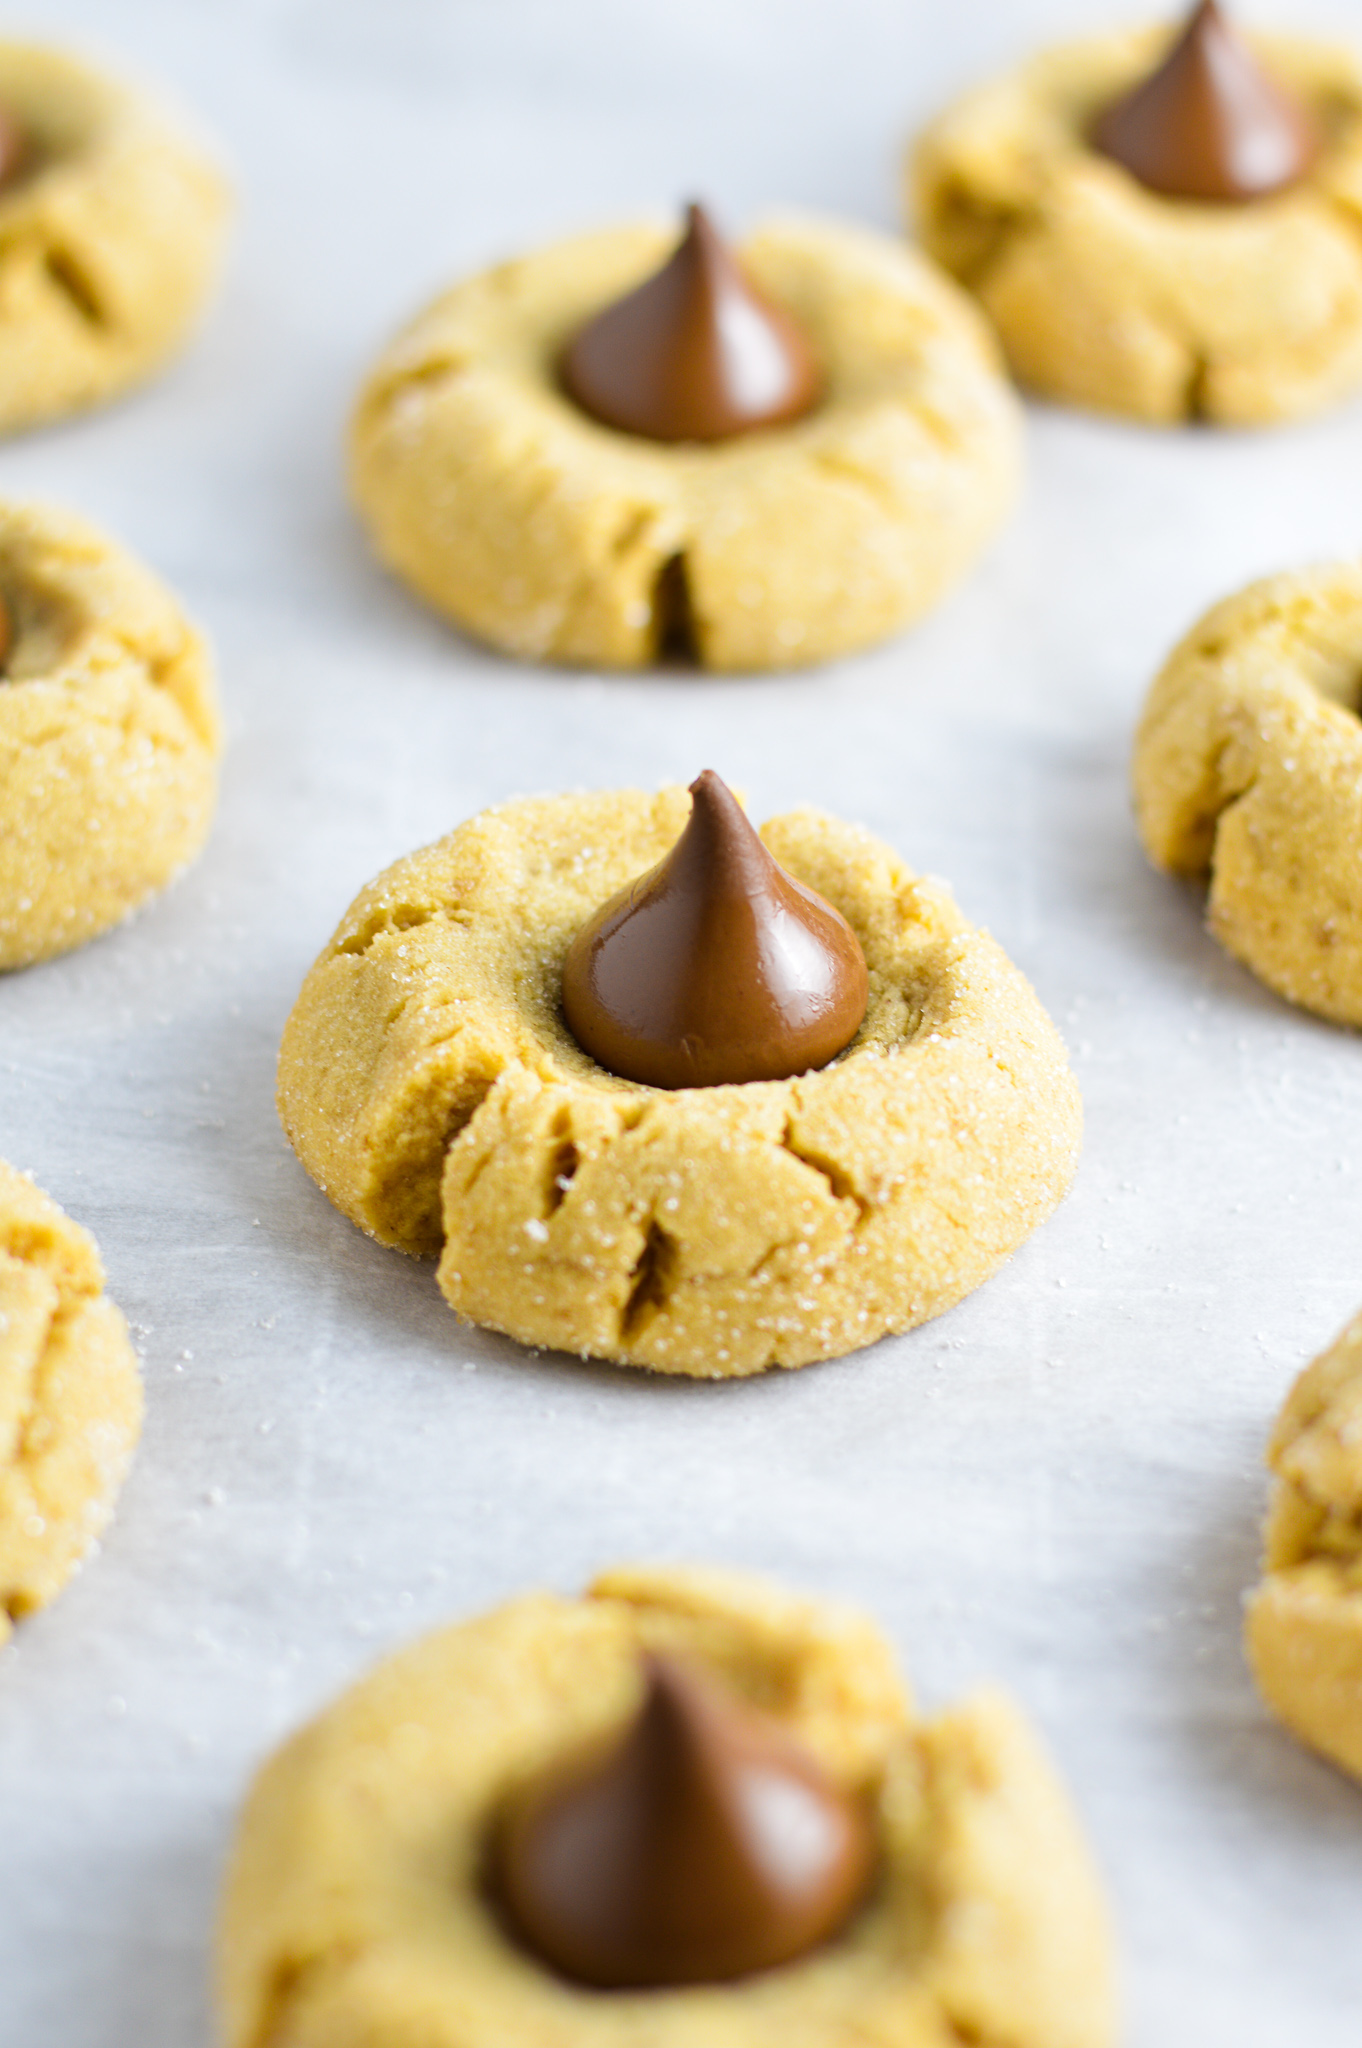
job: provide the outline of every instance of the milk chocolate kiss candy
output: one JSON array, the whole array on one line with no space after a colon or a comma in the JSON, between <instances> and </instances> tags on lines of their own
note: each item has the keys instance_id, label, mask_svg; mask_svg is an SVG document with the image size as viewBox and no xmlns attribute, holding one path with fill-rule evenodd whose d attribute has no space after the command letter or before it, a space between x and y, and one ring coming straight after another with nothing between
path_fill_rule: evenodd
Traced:
<instances>
[{"instance_id":1,"label":"milk chocolate kiss candy","mask_svg":"<svg viewBox=\"0 0 1362 2048\"><path fill-rule=\"evenodd\" d=\"M560 366L563 386L580 407L607 426L662 442L721 440L753 428L794 419L808 410L818 397L819 382L808 345L794 322L753 287L700 205L690 205L684 237L662 270L585 325L567 347Z\"/></svg>"},{"instance_id":2,"label":"milk chocolate kiss candy","mask_svg":"<svg viewBox=\"0 0 1362 2048\"><path fill-rule=\"evenodd\" d=\"M814 1758L771 1718L748 1707L698 1672L661 1655L646 1658L642 1711L617 1744L534 1787L507 1819L496 1846L496 1883L502 1906L527 1945L562 1974L597 1988L646 1988L728 1980L796 1959L836 1933L862 1899L875 1861L873 1832L866 1812L836 1788Z\"/></svg>"},{"instance_id":3,"label":"milk chocolate kiss candy","mask_svg":"<svg viewBox=\"0 0 1362 2048\"><path fill-rule=\"evenodd\" d=\"M0 595L0 677L5 673L13 643L14 635L12 614L6 601Z\"/></svg>"},{"instance_id":4,"label":"milk chocolate kiss candy","mask_svg":"<svg viewBox=\"0 0 1362 2048\"><path fill-rule=\"evenodd\" d=\"M681 837L663 861L617 894L575 935L561 977L564 1011L572 1036L603 1068L622 1077L669 1089L785 1078L826 1064L854 1038L865 1012L869 978L858 940L839 912L775 863L722 779L708 769L691 786L692 814Z\"/></svg>"},{"instance_id":5,"label":"milk chocolate kiss candy","mask_svg":"<svg viewBox=\"0 0 1362 2048\"><path fill-rule=\"evenodd\" d=\"M1093 145L1156 193L1200 201L1242 202L1269 195L1298 181L1309 170L1318 152L1318 139L1303 105L1265 72L1254 53L1212 0L1202 0L1159 70L1101 113L1092 131Z\"/></svg>"}]
</instances>

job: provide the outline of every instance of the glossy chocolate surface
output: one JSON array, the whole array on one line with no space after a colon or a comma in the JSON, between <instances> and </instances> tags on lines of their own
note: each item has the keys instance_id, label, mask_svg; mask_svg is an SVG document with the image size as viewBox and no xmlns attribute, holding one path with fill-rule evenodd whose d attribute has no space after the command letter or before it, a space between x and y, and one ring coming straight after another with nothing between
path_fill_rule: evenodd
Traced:
<instances>
[{"instance_id":1,"label":"glossy chocolate surface","mask_svg":"<svg viewBox=\"0 0 1362 2048\"><path fill-rule=\"evenodd\" d=\"M561 378L568 395L593 418L620 431L663 442L709 442L799 417L814 405L821 386L810 349L794 320L755 289L701 207L690 205L683 238L663 268L585 325L568 345L561 362Z\"/></svg>"},{"instance_id":2,"label":"glossy chocolate surface","mask_svg":"<svg viewBox=\"0 0 1362 2048\"><path fill-rule=\"evenodd\" d=\"M645 1695L639 1715L615 1743L534 1786L505 1819L494 1852L494 1883L501 1908L530 1950L565 1976L600 1989L652 1988L729 1980L797 1959L835 1934L865 1896L876 1856L869 1815L835 1786L816 1760L772 1717L758 1713L699 1670L656 1654L645 1659Z\"/></svg>"},{"instance_id":3,"label":"glossy chocolate surface","mask_svg":"<svg viewBox=\"0 0 1362 2048\"><path fill-rule=\"evenodd\" d=\"M1202 0L1159 69L1103 112L1091 131L1093 147L1118 163L1146 187L1162 195L1209 202L1247 202L1287 188L1308 173L1318 153L1319 142L1308 113L1291 92L1271 77L1214 0Z\"/></svg>"},{"instance_id":4,"label":"glossy chocolate surface","mask_svg":"<svg viewBox=\"0 0 1362 2048\"><path fill-rule=\"evenodd\" d=\"M6 600L0 595L0 677L6 672L14 640L14 625L12 613Z\"/></svg>"},{"instance_id":5,"label":"glossy chocolate surface","mask_svg":"<svg viewBox=\"0 0 1362 2048\"><path fill-rule=\"evenodd\" d=\"M719 775L707 769L691 786L692 812L683 834L663 861L610 899L572 940L561 979L565 1019L577 1043L611 1073L666 1089L785 1078L826 1064L851 1041L861 1024L868 996L868 973L857 938L838 910L777 865Z\"/></svg>"}]
</instances>

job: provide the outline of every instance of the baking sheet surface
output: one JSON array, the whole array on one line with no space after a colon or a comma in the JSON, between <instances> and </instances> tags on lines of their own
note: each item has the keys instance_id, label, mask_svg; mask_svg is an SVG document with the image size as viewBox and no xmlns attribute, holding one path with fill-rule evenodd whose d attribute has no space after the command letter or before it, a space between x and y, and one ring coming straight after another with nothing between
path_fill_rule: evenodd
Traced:
<instances>
[{"instance_id":1,"label":"baking sheet surface","mask_svg":"<svg viewBox=\"0 0 1362 2048\"><path fill-rule=\"evenodd\" d=\"M791 203L894 226L900 141L950 91L1033 44L1109 20L1106 0L690 0L235 0L50 0L21 24L167 82L218 137L240 181L241 219L226 288L195 349L161 382L114 410L0 448L0 492L63 500L119 533L178 588L217 645L230 738L219 821L205 856L171 893L118 933L0 985L0 1149L94 1231L146 1363L147 1434L102 1554L0 1657L0 2044L21 2048L196 2048L212 2031L205 1983L212 1904L232 1816L251 1769L277 1739L389 1646L533 1584L572 1589L611 1560L704 1558L755 1567L874 1610L929 1704L986 1679L1009 1686L1043 1728L1080 1802L1110 1886L1123 1943L1130 2048L1356 2048L1362 2006L1362 1794L1268 1724L1239 1653L1240 1600L1256 1573L1265 1434L1292 1375L1362 1302L1362 1048L1277 1001L1203 936L1198 901L1145 867L1128 818L1129 733L1152 669L1201 609L1251 576L1362 545L1362 406L1268 436L1159 435L1033 407L1025 505L963 589L914 635L861 658L788 679L604 678L520 668L458 639L376 569L342 497L340 428L360 372L392 328L443 283L506 252L702 193L733 227ZM1026 969L1066 1035L1088 1108L1086 1154L1070 1201L993 1283L935 1325L836 1364L738 1386L671 1384L546 1356L458 1327L423 1267L366 1242L312 1188L281 1137L271 1105L274 1046L304 971L356 889L385 863L509 794L689 778L709 764L745 788L757 816L809 800L864 823L953 889ZM1309 26L1359 32L1351 0L1317 0Z\"/></svg>"}]
</instances>

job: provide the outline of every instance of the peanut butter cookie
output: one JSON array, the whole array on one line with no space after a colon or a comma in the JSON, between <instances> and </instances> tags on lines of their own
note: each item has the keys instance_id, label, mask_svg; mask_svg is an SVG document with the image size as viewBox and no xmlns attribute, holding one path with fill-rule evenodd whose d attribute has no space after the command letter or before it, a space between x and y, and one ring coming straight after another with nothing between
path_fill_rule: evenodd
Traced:
<instances>
[{"instance_id":1,"label":"peanut butter cookie","mask_svg":"<svg viewBox=\"0 0 1362 2048\"><path fill-rule=\"evenodd\" d=\"M225 180L197 143L186 136L153 99L55 50L0 42L0 360L0 433L21 429L101 403L152 375L183 343L217 275L228 209Z\"/></svg>"},{"instance_id":2,"label":"peanut butter cookie","mask_svg":"<svg viewBox=\"0 0 1362 2048\"><path fill-rule=\"evenodd\" d=\"M219 1976L226 2048L286 2039L293 2048L406 2048L637 2048L842 2048L851 2041L928 2048L959 2040L1007 2042L1017 2048L1106 2048L1115 2038L1110 1939L1098 1884L1067 1799L1029 1727L1005 1698L986 1692L930 1719L912 1710L882 1635L862 1617L726 1572L630 1569L606 1573L582 1600L535 1594L419 1642L377 1668L277 1753L257 1778L237 1833L221 1916ZM869 1810L878 1869L869 1898L838 1934L800 1959L731 1980L601 1992L558 1974L514 1937L489 1891L488 1858L500 1809L562 1755L614 1739L637 1711L648 1657L680 1658L771 1720L814 1758L829 1781Z\"/></svg>"},{"instance_id":3,"label":"peanut butter cookie","mask_svg":"<svg viewBox=\"0 0 1362 2048\"><path fill-rule=\"evenodd\" d=\"M790 875L833 905L858 938L870 979L865 1017L847 1049L819 1071L719 1086L655 1087L605 1071L571 1037L559 1002L564 962L575 935L609 898L665 856L686 823L687 792L674 788L519 801L481 814L432 847L396 864L360 895L308 976L285 1031L279 1065L280 1116L304 1166L343 1213L380 1240L413 1253L441 1253L439 1284L458 1313L525 1342L695 1376L725 1377L836 1356L938 1314L988 1277L1057 1205L1075 1169L1082 1112L1060 1041L1029 985L989 937L968 925L942 886L912 876L882 843L813 809L769 821L760 837Z\"/></svg>"},{"instance_id":4,"label":"peanut butter cookie","mask_svg":"<svg viewBox=\"0 0 1362 2048\"><path fill-rule=\"evenodd\" d=\"M1270 986L1296 1004L1339 1023L1362 1024L1362 724L1357 711L1362 670L1362 567L1346 564L1259 581L1211 610L1175 650L1150 692L1140 723L1132 766L1136 814L1141 839L1154 865L1181 876L1210 879L1209 920L1213 934Z\"/></svg>"},{"instance_id":5,"label":"peanut butter cookie","mask_svg":"<svg viewBox=\"0 0 1362 2048\"><path fill-rule=\"evenodd\" d=\"M138 1367L123 1318L102 1292L104 1278L94 1241L23 1175L0 1160L0 1641L8 1635L14 1621L49 1602L72 1575L106 1524L140 1432L142 1405Z\"/></svg>"},{"instance_id":6,"label":"peanut butter cookie","mask_svg":"<svg viewBox=\"0 0 1362 2048\"><path fill-rule=\"evenodd\" d=\"M200 851L216 803L217 699L207 650L165 587L126 551L75 516L49 507L0 503L0 969L20 967L64 952L118 923L174 877Z\"/></svg>"},{"instance_id":7,"label":"peanut butter cookie","mask_svg":"<svg viewBox=\"0 0 1362 2048\"><path fill-rule=\"evenodd\" d=\"M1299 1376L1273 1432L1268 1460L1278 1478L1266 1532L1265 1577L1249 1604L1246 1628L1247 1650L1263 1697L1276 1715L1304 1741L1362 1780L1362 1317Z\"/></svg>"},{"instance_id":8,"label":"peanut butter cookie","mask_svg":"<svg viewBox=\"0 0 1362 2048\"><path fill-rule=\"evenodd\" d=\"M604 307L645 280L669 251L667 231L640 225L583 237L508 263L448 291L390 346L370 376L358 405L351 442L353 491L381 558L429 602L479 638L520 657L619 668L646 666L678 635L705 667L757 671L818 661L881 640L927 610L966 569L1013 501L1019 465L1019 419L990 338L967 298L922 258L870 230L792 219L766 226L741 247L742 266L771 302L798 320L818 361L822 399L801 417L726 440L665 443L602 424L566 395L557 369L568 341Z\"/></svg>"},{"instance_id":9,"label":"peanut butter cookie","mask_svg":"<svg viewBox=\"0 0 1362 2048\"><path fill-rule=\"evenodd\" d=\"M1241 204L1212 203L1153 190L1096 145L1093 132L1102 114L1160 64L1171 32L1165 28L1102 36L1055 49L969 94L930 125L912 153L909 200L928 250L976 295L997 328L1014 371L1023 384L1063 400L1160 424L1198 418L1229 425L1261 425L1321 409L1362 383L1362 69L1351 52L1297 38L1252 38L1264 70L1295 96L1320 143L1313 164L1296 182Z\"/></svg>"}]
</instances>

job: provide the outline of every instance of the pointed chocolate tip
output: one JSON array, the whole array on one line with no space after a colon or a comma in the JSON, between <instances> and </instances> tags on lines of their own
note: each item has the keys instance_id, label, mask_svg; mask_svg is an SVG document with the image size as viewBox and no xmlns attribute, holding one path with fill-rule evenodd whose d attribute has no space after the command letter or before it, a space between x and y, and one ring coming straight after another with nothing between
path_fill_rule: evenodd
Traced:
<instances>
[{"instance_id":1,"label":"pointed chocolate tip","mask_svg":"<svg viewBox=\"0 0 1362 2048\"><path fill-rule=\"evenodd\" d=\"M1318 155L1319 140L1308 112L1284 84L1273 78L1215 0L1201 0L1155 71L1100 113L1091 130L1092 145L1160 196L1216 203L1244 203L1285 190L1306 175Z\"/></svg>"},{"instance_id":2,"label":"pointed chocolate tip","mask_svg":"<svg viewBox=\"0 0 1362 2048\"><path fill-rule=\"evenodd\" d=\"M502 1827L496 1860L502 1906L532 1950L569 1978L601 1988L638 1988L725 1981L795 1959L834 1934L861 1901L874 1863L873 1831L864 1809L841 1793L814 1759L777 1722L740 1703L715 1681L670 1656L654 1653L643 1658L643 1698L636 1716L613 1745L531 1789Z\"/></svg>"},{"instance_id":3,"label":"pointed chocolate tip","mask_svg":"<svg viewBox=\"0 0 1362 2048\"><path fill-rule=\"evenodd\" d=\"M562 989L565 1020L576 1042L601 1066L624 1078L668 1089L786 1078L825 1065L850 1043L863 1019L870 989L865 961L854 932L834 906L779 867L721 777L706 769L691 786L692 810L684 830L665 860L610 899L575 936L564 963Z\"/></svg>"},{"instance_id":4,"label":"pointed chocolate tip","mask_svg":"<svg viewBox=\"0 0 1362 2048\"><path fill-rule=\"evenodd\" d=\"M663 268L586 324L568 344L561 362L561 380L569 396L593 418L622 431L662 442L721 440L754 428L793 420L810 409L818 397L819 382L808 343L790 316L766 299L747 278L702 204L688 202L682 236Z\"/></svg>"}]
</instances>

